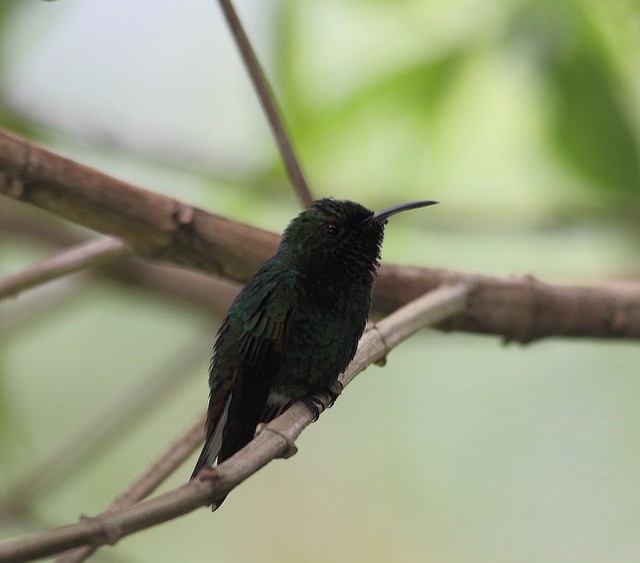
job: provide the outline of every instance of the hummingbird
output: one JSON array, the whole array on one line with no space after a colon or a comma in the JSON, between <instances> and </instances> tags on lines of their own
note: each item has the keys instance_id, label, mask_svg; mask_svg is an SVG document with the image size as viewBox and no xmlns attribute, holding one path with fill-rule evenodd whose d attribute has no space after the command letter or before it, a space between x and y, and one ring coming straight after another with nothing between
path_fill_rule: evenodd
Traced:
<instances>
[{"instance_id":1,"label":"hummingbird","mask_svg":"<svg viewBox=\"0 0 640 563\"><path fill-rule=\"evenodd\" d=\"M218 332L209 369L210 396L205 430L206 440L191 477L195 478L202 467L220 463L231 456L253 439L257 425L270 421L298 400L304 400L317 418L321 409L310 397L327 391L335 401L334 385L354 356L371 310L373 287L378 267L385 226L389 217L403 211L434 205L436 201L418 201L395 206L376 213L355 202L324 197L314 202L290 222L284 232L275 255L265 262L235 298ZM216 509L222 502L223 497L214 503Z\"/></svg>"}]
</instances>

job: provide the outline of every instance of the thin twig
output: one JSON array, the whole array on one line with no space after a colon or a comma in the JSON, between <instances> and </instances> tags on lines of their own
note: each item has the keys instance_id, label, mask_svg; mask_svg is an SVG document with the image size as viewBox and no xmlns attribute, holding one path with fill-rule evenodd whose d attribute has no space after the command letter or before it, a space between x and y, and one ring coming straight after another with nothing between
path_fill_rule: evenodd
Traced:
<instances>
[{"instance_id":1,"label":"thin twig","mask_svg":"<svg viewBox=\"0 0 640 563\"><path fill-rule=\"evenodd\" d=\"M194 450L204 440L204 426L206 419L206 413L203 413L168 447L166 451L143 472L132 481L119 496L114 499L107 509L97 517L102 517L113 512L117 509L129 506L145 498L150 494L163 482L192 454ZM95 545L90 546L86 545L62 554L56 559L56 563L75 563L83 561L92 555L99 546Z\"/></svg>"},{"instance_id":2,"label":"thin twig","mask_svg":"<svg viewBox=\"0 0 640 563\"><path fill-rule=\"evenodd\" d=\"M313 415L303 403L298 402L268 425L246 446L219 466L201 471L198 478L169 492L106 515L94 518L84 518L78 523L28 535L0 544L0 561L17 562L50 555L83 545L113 544L126 535L175 518L211 503L213 499L224 495L276 457L287 457L299 435L313 420ZM344 386L369 365L386 357L392 347L409 336L409 332L431 323L437 323L464 310L469 293L468 285L462 283L452 287L441 288L430 295L408 305L389 317L376 324L376 328L365 333L359 344L356 356L342 379ZM402 329L400 336L394 335L406 321L411 324L411 329ZM325 406L329 404L329 396L318 396Z\"/></svg>"},{"instance_id":3,"label":"thin twig","mask_svg":"<svg viewBox=\"0 0 640 563\"><path fill-rule=\"evenodd\" d=\"M373 324L371 329L362 337L376 341L376 335L382 344L381 355L377 356L371 361L369 355L360 354L360 348L370 345L360 342L358 348L359 352L340 379L344 386L348 385L353 379L371 363L383 360L388 352L425 326L433 326L464 312L473 287L468 283L462 281L455 284L443 286L421 296L398 309L380 321Z\"/></svg>"},{"instance_id":4,"label":"thin twig","mask_svg":"<svg viewBox=\"0 0 640 563\"><path fill-rule=\"evenodd\" d=\"M103 277L132 288L142 287L147 291L156 292L166 297L192 304L200 310L204 309L223 316L241 287L237 282L196 271L136 258L115 262L104 267L93 269L88 272L90 277L96 276ZM42 246L60 251L60 247L70 247L88 242L86 234L62 222L52 222L47 215L32 207L21 204L7 198L0 198L0 237L6 236L19 237L34 241Z\"/></svg>"},{"instance_id":5,"label":"thin twig","mask_svg":"<svg viewBox=\"0 0 640 563\"><path fill-rule=\"evenodd\" d=\"M42 293L20 302L0 304L0 335L7 336L15 335L32 321L39 320L43 314L49 313L57 309L65 306L79 295L86 285L85 280L80 280L74 284L48 288Z\"/></svg>"},{"instance_id":6,"label":"thin twig","mask_svg":"<svg viewBox=\"0 0 640 563\"><path fill-rule=\"evenodd\" d=\"M283 120L278 109L274 93L270 87L252 46L230 0L220 0L221 7L257 94L268 119L291 182L303 206L308 207L313 200L311 193L288 135Z\"/></svg>"},{"instance_id":7,"label":"thin twig","mask_svg":"<svg viewBox=\"0 0 640 563\"><path fill-rule=\"evenodd\" d=\"M83 425L81 431L55 450L47 459L36 465L21 479L7 490L0 499L0 516L15 515L27 511L35 498L40 499L73 475L76 470L97 451L101 451L115 438L128 431L164 398L170 395L189 373L194 365L202 361L204 352L209 350L210 339L201 339L179 352L174 358L163 362L161 371L156 370L141 380L135 388L127 390L126 394L114 401L91 422Z\"/></svg>"},{"instance_id":8,"label":"thin twig","mask_svg":"<svg viewBox=\"0 0 640 563\"><path fill-rule=\"evenodd\" d=\"M77 245L58 254L35 263L22 271L0 280L0 299L16 295L20 292L60 277L91 267L102 265L133 254L132 250L120 240L111 238L102 238Z\"/></svg>"},{"instance_id":9,"label":"thin twig","mask_svg":"<svg viewBox=\"0 0 640 563\"><path fill-rule=\"evenodd\" d=\"M384 348L385 354L426 324L431 324L439 319L452 315L464 308L464 303L469 289L461 284L427 294L406 306L403 310L394 313L388 317L381 327L374 324L370 328L376 332ZM128 487L123 494L116 498L106 511L96 517L102 517L119 507L127 506L145 497L192 453L194 448L202 442L205 415L203 413L179 439L175 441L157 461ZM57 559L55 563L75 563L83 561L95 551L98 546L84 546L67 553ZM357 366L357 357L351 366L340 379L344 386L348 385L356 375L367 367L368 363ZM394 330L384 329L389 323L396 328Z\"/></svg>"}]
</instances>

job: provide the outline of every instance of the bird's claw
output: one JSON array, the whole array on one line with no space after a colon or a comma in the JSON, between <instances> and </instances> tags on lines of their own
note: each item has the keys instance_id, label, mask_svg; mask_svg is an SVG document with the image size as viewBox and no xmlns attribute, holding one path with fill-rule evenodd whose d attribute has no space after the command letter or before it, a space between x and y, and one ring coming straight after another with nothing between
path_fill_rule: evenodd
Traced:
<instances>
[{"instance_id":1,"label":"bird's claw","mask_svg":"<svg viewBox=\"0 0 640 563\"><path fill-rule=\"evenodd\" d=\"M339 380L335 380L332 384L328 390L329 398L330 396L330 401L326 408L331 408L334 404L338 397L342 392L345 386Z\"/></svg>"},{"instance_id":2,"label":"bird's claw","mask_svg":"<svg viewBox=\"0 0 640 563\"><path fill-rule=\"evenodd\" d=\"M304 403L314 416L313 421L314 423L318 420L320 415L323 411L325 407L323 403L318 399L314 396L307 397L301 400Z\"/></svg>"},{"instance_id":3,"label":"bird's claw","mask_svg":"<svg viewBox=\"0 0 640 563\"><path fill-rule=\"evenodd\" d=\"M307 397L301 400L304 403L314 416L313 421L314 422L318 420L320 415L324 410L333 406L337 398L341 393L344 387L342 383L338 380L335 380L326 392L329 397L329 401L326 407L322 400L315 396Z\"/></svg>"}]
</instances>

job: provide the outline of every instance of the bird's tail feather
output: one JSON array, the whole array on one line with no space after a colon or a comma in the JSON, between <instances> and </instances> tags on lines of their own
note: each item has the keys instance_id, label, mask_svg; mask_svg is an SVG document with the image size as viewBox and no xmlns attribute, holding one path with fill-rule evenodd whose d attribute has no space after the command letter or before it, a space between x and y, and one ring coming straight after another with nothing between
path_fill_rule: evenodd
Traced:
<instances>
[{"instance_id":1,"label":"bird's tail feather","mask_svg":"<svg viewBox=\"0 0 640 563\"><path fill-rule=\"evenodd\" d=\"M224 431L228 417L228 412L231 399L231 392L228 397L223 411L216 424L212 433L207 432L207 437L201 453L198 459L190 480L194 479L201 469L205 466L213 466L216 459L221 448Z\"/></svg>"}]
</instances>

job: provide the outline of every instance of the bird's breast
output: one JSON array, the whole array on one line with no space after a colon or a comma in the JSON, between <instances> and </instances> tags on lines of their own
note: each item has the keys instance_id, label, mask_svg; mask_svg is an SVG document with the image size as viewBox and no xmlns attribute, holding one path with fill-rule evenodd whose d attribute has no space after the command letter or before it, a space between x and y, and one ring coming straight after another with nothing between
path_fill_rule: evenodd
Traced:
<instances>
[{"instance_id":1,"label":"bird's breast","mask_svg":"<svg viewBox=\"0 0 640 563\"><path fill-rule=\"evenodd\" d=\"M309 395L326 391L344 370L353 357L367 320L370 309L370 295L364 295L357 299L350 299L341 303L339 299L331 300L323 299L321 303L313 299L299 304L292 319L286 347L283 351L282 363L274 382L272 389L273 398L283 396L296 400Z\"/></svg>"}]
</instances>

